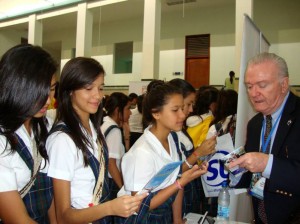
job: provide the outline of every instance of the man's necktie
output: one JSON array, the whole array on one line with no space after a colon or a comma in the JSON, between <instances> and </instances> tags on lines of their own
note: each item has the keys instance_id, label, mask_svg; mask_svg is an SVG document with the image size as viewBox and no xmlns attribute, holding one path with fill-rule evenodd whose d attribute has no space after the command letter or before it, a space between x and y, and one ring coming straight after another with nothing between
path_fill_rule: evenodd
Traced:
<instances>
[{"instance_id":1,"label":"man's necktie","mask_svg":"<svg viewBox=\"0 0 300 224\"><path fill-rule=\"evenodd\" d=\"M271 131L272 127L272 117L271 115L267 115L266 118L266 128L264 138L264 142L266 143L268 137ZM264 153L268 154L270 152L271 138L266 148L266 152Z\"/></svg>"},{"instance_id":2,"label":"man's necktie","mask_svg":"<svg viewBox=\"0 0 300 224\"><path fill-rule=\"evenodd\" d=\"M267 219L264 205L264 201L263 200L259 200L258 205L258 213L259 217L264 224L267 224ZM264 137L264 143L266 143L268 137L271 131L272 127L272 117L271 115L267 115L266 118L266 125ZM265 153L268 154L270 152L271 138L270 140L266 148L266 149Z\"/></svg>"}]
</instances>

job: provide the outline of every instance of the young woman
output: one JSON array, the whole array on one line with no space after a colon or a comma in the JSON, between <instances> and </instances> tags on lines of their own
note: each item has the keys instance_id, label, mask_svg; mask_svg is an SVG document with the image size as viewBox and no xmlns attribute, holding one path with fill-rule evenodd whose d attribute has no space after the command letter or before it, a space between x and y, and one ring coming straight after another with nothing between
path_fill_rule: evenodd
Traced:
<instances>
[{"instance_id":1,"label":"young woman","mask_svg":"<svg viewBox=\"0 0 300 224\"><path fill-rule=\"evenodd\" d=\"M225 89L229 89L234 90L235 86L235 73L234 71L230 71L229 74L229 78L228 76L225 80L225 85L224 83Z\"/></svg>"},{"instance_id":2,"label":"young woman","mask_svg":"<svg viewBox=\"0 0 300 224\"><path fill-rule=\"evenodd\" d=\"M103 96L104 76L104 69L95 59L79 57L69 60L63 69L59 86L58 101L58 107L56 120L50 135L47 140L46 145L50 162L48 174L53 178L54 195L58 222L63 223L110 223L110 216L115 215L127 217L133 214L140 204L141 200L146 196L145 194L135 197L122 197L108 202L109 195L107 175L108 163L108 156L107 147L100 129L102 109L101 101Z\"/></svg>"},{"instance_id":3,"label":"young woman","mask_svg":"<svg viewBox=\"0 0 300 224\"><path fill-rule=\"evenodd\" d=\"M218 90L215 88L211 86L204 86L200 88L196 94L196 101L194 106L194 110L191 116L186 120L188 134L190 135L193 141L194 147L196 147L200 145L206 138L206 137L209 127L210 124L213 119L217 101L218 95Z\"/></svg>"},{"instance_id":4,"label":"young woman","mask_svg":"<svg viewBox=\"0 0 300 224\"><path fill-rule=\"evenodd\" d=\"M170 131L180 131L183 125L185 118L183 111L183 98L180 90L172 85L157 81L152 81L149 85L143 103L143 119L150 124L145 130L143 135L139 138L133 146L124 156L122 160L122 170L124 182L124 188L127 194L135 195L138 191L142 190L147 183L163 166L172 162L180 160L178 151L179 147L175 142ZM144 201L137 216L133 216L128 219L126 223L133 223L134 219L138 223L182 223L181 207L182 203L183 187L191 181L207 171L206 165L200 168L197 165L182 174L178 180L179 167L162 183L156 188L152 190L150 194Z\"/></svg>"},{"instance_id":5,"label":"young woman","mask_svg":"<svg viewBox=\"0 0 300 224\"><path fill-rule=\"evenodd\" d=\"M52 198L53 192L51 180L47 175L48 164L47 160L48 158L45 147L46 136L52 123L45 116L49 105L53 97L56 83L55 73L57 68L56 63L48 53L39 47L27 44L13 47L4 54L0 62L0 174L0 219L0 223L56 223L54 204Z\"/></svg>"},{"instance_id":6,"label":"young woman","mask_svg":"<svg viewBox=\"0 0 300 224\"><path fill-rule=\"evenodd\" d=\"M236 119L238 96L236 90L227 89L229 90L220 90L217 101L214 119L212 121L206 137L207 139L211 137L216 135L221 136L225 134L230 133L234 146L235 139ZM210 216L217 216L217 197L213 197L209 199L210 205L208 211Z\"/></svg>"},{"instance_id":7,"label":"young woman","mask_svg":"<svg viewBox=\"0 0 300 224\"><path fill-rule=\"evenodd\" d=\"M229 89L227 90L221 90L219 93L216 110L215 112L215 116L212 122L211 122L207 137L208 138L218 133L218 137L224 134L230 133L234 145L235 136L236 118L237 109L238 95L236 91L234 90Z\"/></svg>"},{"instance_id":8,"label":"young woman","mask_svg":"<svg viewBox=\"0 0 300 224\"><path fill-rule=\"evenodd\" d=\"M198 147L194 148L192 139L187 132L185 124L184 123L182 130L177 132L178 137L181 144L180 145L182 161L185 161L182 165L182 170L183 172L191 168L197 161L198 157L205 156L214 152L216 143L216 136L214 136L210 139L206 140ZM197 177L197 179L193 181L186 185L184 189L184 193L183 214L186 214L192 212L196 213L200 213L200 195L198 190L200 183L201 179ZM193 111L193 107L195 100L196 91L192 85L186 81L182 79L177 78L169 81L170 84L180 89L182 94L184 104L183 109L186 119Z\"/></svg>"},{"instance_id":9,"label":"young woman","mask_svg":"<svg viewBox=\"0 0 300 224\"><path fill-rule=\"evenodd\" d=\"M110 198L113 199L117 197L117 193L123 185L123 180L120 168L120 163L122 158L125 153L124 139L123 135L122 128L124 122L128 122L129 117L131 113L130 109L131 103L128 96L123 93L119 92L115 92L110 95L105 104L105 108L107 115L104 119L104 121L101 126L101 130L104 135L108 147L109 157L108 169L109 173L109 184L111 192L110 194Z\"/></svg>"}]
</instances>

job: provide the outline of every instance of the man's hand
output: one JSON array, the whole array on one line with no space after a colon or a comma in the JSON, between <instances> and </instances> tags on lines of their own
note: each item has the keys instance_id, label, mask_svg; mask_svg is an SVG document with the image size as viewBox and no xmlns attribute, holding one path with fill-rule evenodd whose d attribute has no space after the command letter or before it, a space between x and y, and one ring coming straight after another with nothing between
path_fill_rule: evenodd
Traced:
<instances>
[{"instance_id":1,"label":"man's hand","mask_svg":"<svg viewBox=\"0 0 300 224\"><path fill-rule=\"evenodd\" d=\"M269 155L264 153L256 152L250 152L252 153L247 153L241 156L241 157L230 163L229 164L229 169L230 169L235 166L240 165L238 166L243 167L248 170L252 172L263 172L265 169L266 168L269 157Z\"/></svg>"}]
</instances>

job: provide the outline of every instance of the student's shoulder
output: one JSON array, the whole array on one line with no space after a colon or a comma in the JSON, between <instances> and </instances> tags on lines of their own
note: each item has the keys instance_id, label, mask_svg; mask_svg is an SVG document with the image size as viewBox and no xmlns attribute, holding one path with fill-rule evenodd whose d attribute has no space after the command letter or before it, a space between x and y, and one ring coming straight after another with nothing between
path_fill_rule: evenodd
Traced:
<instances>
[{"instance_id":1,"label":"student's shoulder","mask_svg":"<svg viewBox=\"0 0 300 224\"><path fill-rule=\"evenodd\" d=\"M186 123L187 126L190 127L194 127L202 123L203 119L201 119L201 117L197 115L193 115L193 116L188 117Z\"/></svg>"},{"instance_id":2,"label":"student's shoulder","mask_svg":"<svg viewBox=\"0 0 300 224\"><path fill-rule=\"evenodd\" d=\"M47 142L69 142L67 143L73 142L73 141L69 133L68 132L68 128L62 123L61 123L58 125L53 127L51 130L47 139Z\"/></svg>"},{"instance_id":3,"label":"student's shoulder","mask_svg":"<svg viewBox=\"0 0 300 224\"><path fill-rule=\"evenodd\" d=\"M151 154L151 147L147 141L145 140L143 136L141 136L130 149L126 154L134 155L134 156L142 154L143 155L147 154Z\"/></svg>"}]
</instances>

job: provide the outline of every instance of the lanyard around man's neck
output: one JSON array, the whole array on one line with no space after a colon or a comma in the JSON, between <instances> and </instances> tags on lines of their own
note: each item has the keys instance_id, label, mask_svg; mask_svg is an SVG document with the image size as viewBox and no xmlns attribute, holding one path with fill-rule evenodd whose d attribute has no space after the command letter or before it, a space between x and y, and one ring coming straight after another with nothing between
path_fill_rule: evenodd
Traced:
<instances>
[{"instance_id":1,"label":"lanyard around man's neck","mask_svg":"<svg viewBox=\"0 0 300 224\"><path fill-rule=\"evenodd\" d=\"M273 126L272 124L272 128L267 138L266 143L265 141L264 134L265 136L266 122L266 118L263 119L263 125L262 123L263 129L261 135L261 149L263 153L266 153L266 151L274 131L276 128L277 124L279 121L282 115L283 111L284 106L283 108L282 106L280 113L275 122Z\"/></svg>"}]
</instances>

